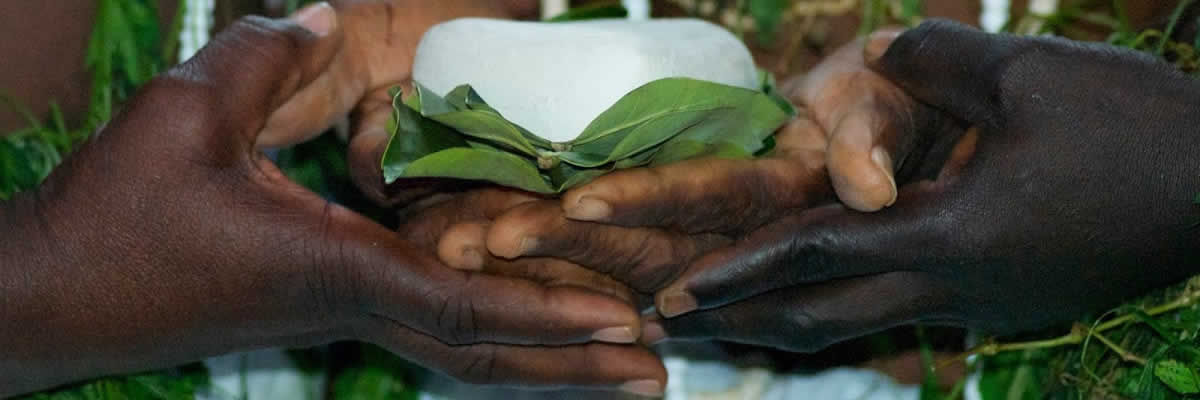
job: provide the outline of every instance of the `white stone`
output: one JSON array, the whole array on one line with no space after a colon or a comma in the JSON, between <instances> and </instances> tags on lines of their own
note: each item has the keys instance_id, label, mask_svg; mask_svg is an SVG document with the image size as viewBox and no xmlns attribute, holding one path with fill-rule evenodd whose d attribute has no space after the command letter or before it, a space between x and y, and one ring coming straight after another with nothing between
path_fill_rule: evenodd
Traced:
<instances>
[{"instance_id":1,"label":"white stone","mask_svg":"<svg viewBox=\"0 0 1200 400\"><path fill-rule=\"evenodd\" d=\"M649 82L668 77L686 77L746 88L757 88L758 73L750 52L742 42L722 27L696 19L666 19L642 21L606 20L565 23L520 22L472 18L455 20L435 26L426 33L417 50L413 74L415 80L441 96L461 84L471 84L489 104L510 120L546 139L563 143L577 137L593 119L629 92Z\"/></svg>"}]
</instances>

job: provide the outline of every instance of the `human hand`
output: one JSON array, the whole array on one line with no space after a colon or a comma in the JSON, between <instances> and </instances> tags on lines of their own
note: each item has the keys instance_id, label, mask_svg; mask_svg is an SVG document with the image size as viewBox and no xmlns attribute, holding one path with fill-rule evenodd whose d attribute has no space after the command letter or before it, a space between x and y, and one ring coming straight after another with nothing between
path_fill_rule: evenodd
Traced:
<instances>
[{"instance_id":1,"label":"human hand","mask_svg":"<svg viewBox=\"0 0 1200 400\"><path fill-rule=\"evenodd\" d=\"M726 245L768 223L800 210L834 200L834 192L847 204L860 210L877 211L896 199L896 176L901 183L936 172L921 168L927 159L943 158L950 145L932 142L938 132L959 130L954 121L934 109L917 102L864 64L862 41L845 46L804 77L785 83L781 90L802 107L801 115L775 134L776 150L766 158L754 160L697 159L655 168L618 171L566 194L560 207L531 204L516 209L495 223L487 243L493 253L504 257L537 256L559 257L612 274L644 295L654 294L677 276L696 257Z\"/></svg>"},{"instance_id":2,"label":"human hand","mask_svg":"<svg viewBox=\"0 0 1200 400\"><path fill-rule=\"evenodd\" d=\"M806 351L893 326L915 322L965 326L1002 334L1063 322L1194 274L1200 250L1200 208L1192 202L1200 188L1197 178L1200 116L1194 109L1200 98L1200 83L1143 53L1053 38L986 34L955 23L933 21L900 35L876 35L868 47L874 69L919 99L979 128L961 138L938 178L904 186L895 205L876 214L861 214L836 205L805 211L763 227L731 247L715 251L692 264L682 278L660 292L660 311L669 318L649 322L647 340L667 338L722 339Z\"/></svg>"},{"instance_id":3,"label":"human hand","mask_svg":"<svg viewBox=\"0 0 1200 400\"><path fill-rule=\"evenodd\" d=\"M376 343L425 366L471 382L518 385L606 387L644 393L660 391L666 375L655 356L636 346L593 343L607 329L636 329L639 315L622 300L584 290L451 269L438 263L431 250L321 198L288 180L258 149L295 143L307 137L294 133L320 131L355 105L356 91L335 83L347 78L352 88L373 88L371 79L347 77L351 20L339 19L326 5L302 10L294 22L248 18L221 34L195 58L149 83L97 137L73 156L36 191L18 197L0 208L5 228L0 245L0 299L0 315L9 329L0 329L0 397L37 390L78 379L164 367L229 352L269 346L307 346L351 338Z\"/></svg>"}]
</instances>

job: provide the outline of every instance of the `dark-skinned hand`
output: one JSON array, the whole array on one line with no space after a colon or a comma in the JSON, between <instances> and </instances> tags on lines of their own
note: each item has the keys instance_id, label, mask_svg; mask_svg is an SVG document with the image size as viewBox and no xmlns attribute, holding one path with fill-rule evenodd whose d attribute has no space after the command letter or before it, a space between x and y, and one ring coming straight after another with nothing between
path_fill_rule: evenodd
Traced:
<instances>
[{"instance_id":1,"label":"dark-skinned hand","mask_svg":"<svg viewBox=\"0 0 1200 400\"><path fill-rule=\"evenodd\" d=\"M903 181L928 172L918 169L924 159L948 148L927 143L932 134L914 134L957 129L957 125L932 108L918 103L864 65L861 41L845 46L805 76L785 82L782 89L801 109L800 115L775 134L776 150L766 158L755 160L697 159L654 168L618 171L567 193L559 204L527 203L500 217L488 232L487 245L493 254L504 257L557 257L607 273L649 297L677 278L691 261L702 255L740 240L764 225L812 206L831 202L835 195L854 208L873 212L896 201L896 175Z\"/></svg>"},{"instance_id":2,"label":"dark-skinned hand","mask_svg":"<svg viewBox=\"0 0 1200 400\"><path fill-rule=\"evenodd\" d=\"M962 137L938 178L906 185L894 206L872 216L833 206L807 211L767 226L733 247L717 251L692 264L682 278L661 293L663 314L672 317L657 323L668 338L721 338L799 350L811 350L892 326L913 322L948 324L1003 334L1065 322L1196 273L1200 252L1200 208L1191 201L1200 190L1200 160L1192 154L1200 143L1199 125L1200 83L1146 54L1060 39L986 34L955 23L934 20L900 36L878 35L867 49L875 70L923 101L978 129Z\"/></svg>"},{"instance_id":3,"label":"dark-skinned hand","mask_svg":"<svg viewBox=\"0 0 1200 400\"><path fill-rule=\"evenodd\" d=\"M661 390L666 374L654 355L636 346L596 343L613 336L601 332L637 329L639 316L625 301L593 291L447 268L437 260L434 247L401 236L342 207L327 202L288 180L258 149L301 142L353 109L365 95L403 76L403 54L386 55L387 46L401 46L407 28L388 11L390 4L359 2L337 14L323 4L304 10L291 21L247 18L220 35L196 57L149 83L115 119L37 189L0 206L0 300L0 398L92 377L161 368L230 352L273 346L307 346L349 339L376 343L425 366L470 382L542 387L585 386L654 394Z\"/></svg>"},{"instance_id":4,"label":"dark-skinned hand","mask_svg":"<svg viewBox=\"0 0 1200 400\"><path fill-rule=\"evenodd\" d=\"M683 272L643 272L657 276L683 275L656 293L659 312L668 318L650 318L644 339L722 339L806 352L903 323L921 322L972 327L996 334L1027 330L1069 320L1195 273L1200 245L1200 208L1191 202L1200 188L1200 161L1189 155L1200 143L1194 128L1200 124L1200 84L1144 54L1057 39L989 35L952 23L935 20L894 40L896 33L876 35L865 50L874 70L920 100L908 114L923 116L898 134L918 137L895 149L894 159L915 160L900 171L911 170L914 181L902 186L896 204L875 214L863 214L841 204L791 212L724 247L685 263ZM656 225L682 218L722 218L720 214L687 214L721 206L691 200L705 195L662 196L669 201L648 214L609 199L641 198L673 183L658 181L637 186L640 191L613 189L600 218L586 218L624 225ZM617 245L593 250L596 254L653 254ZM565 199L566 215L579 218L577 194ZM637 264L649 271L678 263ZM978 127L965 136L959 126ZM945 113L919 111L929 105ZM731 186L713 186L709 191L720 192ZM495 242L511 245L510 237Z\"/></svg>"}]
</instances>

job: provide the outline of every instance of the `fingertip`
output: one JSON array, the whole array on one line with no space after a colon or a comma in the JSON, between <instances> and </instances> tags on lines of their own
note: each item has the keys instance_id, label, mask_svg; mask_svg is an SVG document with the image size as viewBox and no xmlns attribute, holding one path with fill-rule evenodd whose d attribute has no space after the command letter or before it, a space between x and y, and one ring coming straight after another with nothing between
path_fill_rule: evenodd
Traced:
<instances>
[{"instance_id":1,"label":"fingertip","mask_svg":"<svg viewBox=\"0 0 1200 400\"><path fill-rule=\"evenodd\" d=\"M881 145L877 143L880 139L876 133L878 128L872 121L871 113L850 113L841 121L836 129L826 156L827 166L831 181L840 201L849 208L864 212L876 212L896 202L897 192L890 153Z\"/></svg>"},{"instance_id":2,"label":"fingertip","mask_svg":"<svg viewBox=\"0 0 1200 400\"><path fill-rule=\"evenodd\" d=\"M897 29L883 29L870 34L863 49L863 56L865 61L869 64L873 64L885 54L887 50L903 32L903 30Z\"/></svg>"},{"instance_id":3,"label":"fingertip","mask_svg":"<svg viewBox=\"0 0 1200 400\"><path fill-rule=\"evenodd\" d=\"M485 262L483 254L485 236L488 228L486 223L475 222L473 223L462 223L452 226L445 231L439 240L437 251L439 257L444 264L453 268L462 270L479 271L483 269Z\"/></svg>"},{"instance_id":4,"label":"fingertip","mask_svg":"<svg viewBox=\"0 0 1200 400\"><path fill-rule=\"evenodd\" d=\"M536 243L536 238L527 237L525 226L522 222L516 221L510 219L506 220L502 218L492 225L488 231L486 237L486 248L492 255L510 260L521 257L523 253L530 250L525 246Z\"/></svg>"},{"instance_id":5,"label":"fingertip","mask_svg":"<svg viewBox=\"0 0 1200 400\"><path fill-rule=\"evenodd\" d=\"M564 209L565 216L570 219L589 222L601 222L607 220L612 214L612 207L608 202L592 196L584 196Z\"/></svg>"},{"instance_id":6,"label":"fingertip","mask_svg":"<svg viewBox=\"0 0 1200 400\"><path fill-rule=\"evenodd\" d=\"M676 286L672 286L656 294L655 299L656 306L660 314L666 318L673 318L694 311L698 308L698 301L695 296L689 293L683 288Z\"/></svg>"},{"instance_id":7,"label":"fingertip","mask_svg":"<svg viewBox=\"0 0 1200 400\"><path fill-rule=\"evenodd\" d=\"M655 345L664 341L667 339L667 333L660 319L656 318L653 318L642 321L642 327L641 343L648 346Z\"/></svg>"},{"instance_id":8,"label":"fingertip","mask_svg":"<svg viewBox=\"0 0 1200 400\"><path fill-rule=\"evenodd\" d=\"M887 186L881 187L881 199L886 199L883 204L884 207L889 207L895 204L898 193L898 189L895 180L893 163L890 155L888 151L880 146L873 149L871 154L871 158L878 168L878 173L882 175L885 179Z\"/></svg>"},{"instance_id":9,"label":"fingertip","mask_svg":"<svg viewBox=\"0 0 1200 400\"><path fill-rule=\"evenodd\" d=\"M323 1L304 7L293 14L290 18L299 25L307 29L318 36L326 36L338 28L338 17L335 9L327 2Z\"/></svg>"}]
</instances>

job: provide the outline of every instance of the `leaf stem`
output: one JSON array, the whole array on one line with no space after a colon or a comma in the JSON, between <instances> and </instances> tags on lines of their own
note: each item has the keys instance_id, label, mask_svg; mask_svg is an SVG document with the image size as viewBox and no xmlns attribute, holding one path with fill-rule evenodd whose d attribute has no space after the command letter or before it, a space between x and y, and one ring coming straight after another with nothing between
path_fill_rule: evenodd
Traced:
<instances>
[{"instance_id":1,"label":"leaf stem","mask_svg":"<svg viewBox=\"0 0 1200 400\"><path fill-rule=\"evenodd\" d=\"M1134 321L1136 314L1129 313L1097 325L1090 328L1078 323L1073 326L1071 333L1058 337L1044 340L1009 343L999 343L992 339L988 339L985 343L975 347L951 359L938 364L939 369L955 362L961 361L975 355L991 356L1004 352L1051 348L1082 343L1089 334L1099 340L1119 355L1124 361L1145 364L1145 359L1119 346L1101 333ZM1190 285L1179 297L1167 303L1144 309L1145 315L1154 316L1170 312L1196 304L1200 299L1200 290Z\"/></svg>"}]
</instances>

